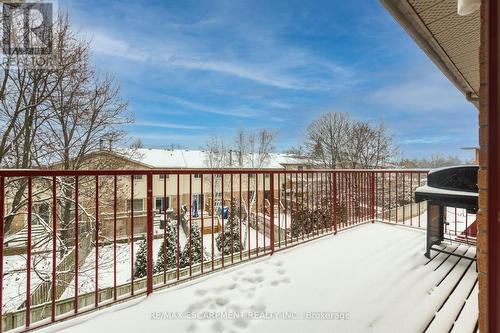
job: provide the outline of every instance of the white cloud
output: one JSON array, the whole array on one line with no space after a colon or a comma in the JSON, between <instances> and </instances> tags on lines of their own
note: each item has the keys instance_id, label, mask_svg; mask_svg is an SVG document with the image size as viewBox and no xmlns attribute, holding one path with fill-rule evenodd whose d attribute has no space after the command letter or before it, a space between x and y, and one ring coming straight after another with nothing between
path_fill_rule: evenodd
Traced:
<instances>
[{"instance_id":1,"label":"white cloud","mask_svg":"<svg viewBox=\"0 0 500 333\"><path fill-rule=\"evenodd\" d=\"M206 113L208 113L238 117L248 118L261 116L262 114L260 111L249 108L244 107L240 107L232 108L234 107L229 107L225 110L221 108L213 107L172 96L164 96L167 100L172 102L182 107Z\"/></svg>"},{"instance_id":2,"label":"white cloud","mask_svg":"<svg viewBox=\"0 0 500 333\"><path fill-rule=\"evenodd\" d=\"M136 43L132 42L133 38L126 40L116 37L117 33L112 35L107 32L99 30L84 30L84 35L91 37L93 49L96 54L108 57L116 57L151 65L189 70L206 71L237 77L275 88L310 91L325 91L338 90L347 85L354 83L352 71L332 62L317 58L301 49L293 48L283 48L281 53L278 48L269 50L270 54L266 56L264 51L256 58L249 55L245 60L238 56L231 56L221 59L219 52L213 52L209 46L204 45L206 41L199 40L188 35L183 40L178 37L163 38L160 44L157 39L150 42L145 38ZM289 74L300 67L315 68L314 72L323 74L329 77L322 79ZM258 44L254 48L259 49Z\"/></svg>"},{"instance_id":3,"label":"white cloud","mask_svg":"<svg viewBox=\"0 0 500 333\"><path fill-rule=\"evenodd\" d=\"M108 34L100 32L87 32L83 34L86 35L91 39L93 51L97 54L108 56L127 58L128 59L138 61L143 61L147 60L148 56L147 54L135 51L128 42L124 41L124 40L112 37Z\"/></svg>"},{"instance_id":4,"label":"white cloud","mask_svg":"<svg viewBox=\"0 0 500 333\"><path fill-rule=\"evenodd\" d=\"M154 121L137 121L134 123L130 125L149 127L179 129L194 130L205 129L205 127L203 126L187 125L175 123L168 122Z\"/></svg>"},{"instance_id":5,"label":"white cloud","mask_svg":"<svg viewBox=\"0 0 500 333\"><path fill-rule=\"evenodd\" d=\"M201 60L175 57L167 60L166 64L177 67L188 69L217 72L235 76L246 79L266 85L280 88L291 89L310 89L305 85L297 80L268 72L266 73L247 64L244 65L235 63L205 60Z\"/></svg>"},{"instance_id":6,"label":"white cloud","mask_svg":"<svg viewBox=\"0 0 500 333\"><path fill-rule=\"evenodd\" d=\"M444 136L429 136L431 137L427 137L408 139L404 139L399 142L402 144L432 144L441 143L448 142L446 143L454 142L458 141L456 137Z\"/></svg>"}]
</instances>

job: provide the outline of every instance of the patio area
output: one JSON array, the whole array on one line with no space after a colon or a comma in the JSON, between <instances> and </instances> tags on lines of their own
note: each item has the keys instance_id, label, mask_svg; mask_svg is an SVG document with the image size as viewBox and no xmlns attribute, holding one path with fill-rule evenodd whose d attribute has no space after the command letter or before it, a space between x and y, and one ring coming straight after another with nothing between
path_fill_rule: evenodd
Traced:
<instances>
[{"instance_id":1,"label":"patio area","mask_svg":"<svg viewBox=\"0 0 500 333\"><path fill-rule=\"evenodd\" d=\"M474 332L477 328L477 277L475 261L435 252L431 260L425 258L425 231L398 225L378 223L366 224L304 244L212 274L152 294L148 297L133 300L56 324L41 330L41 332L67 332L112 331L118 329L122 332L241 332L245 331L260 332L333 332ZM471 258L475 257L476 247L454 244L441 244L446 250Z\"/></svg>"}]
</instances>

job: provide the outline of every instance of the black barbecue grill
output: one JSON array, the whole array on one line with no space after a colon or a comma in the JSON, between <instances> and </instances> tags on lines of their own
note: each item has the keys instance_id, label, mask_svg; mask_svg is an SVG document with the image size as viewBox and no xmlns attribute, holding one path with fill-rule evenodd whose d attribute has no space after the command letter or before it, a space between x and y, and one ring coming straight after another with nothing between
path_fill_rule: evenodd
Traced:
<instances>
[{"instance_id":1,"label":"black barbecue grill","mask_svg":"<svg viewBox=\"0 0 500 333\"><path fill-rule=\"evenodd\" d=\"M469 165L467 166L456 166L432 170L428 175L427 180L427 184L416 189L415 194L415 202L427 201L427 240L426 255L429 259L431 249L437 251L446 252L432 246L439 243L444 240L444 234L445 216L444 211L445 207L453 207L466 209L468 213L475 214L478 209L478 193L477 178L478 166Z\"/></svg>"}]
</instances>

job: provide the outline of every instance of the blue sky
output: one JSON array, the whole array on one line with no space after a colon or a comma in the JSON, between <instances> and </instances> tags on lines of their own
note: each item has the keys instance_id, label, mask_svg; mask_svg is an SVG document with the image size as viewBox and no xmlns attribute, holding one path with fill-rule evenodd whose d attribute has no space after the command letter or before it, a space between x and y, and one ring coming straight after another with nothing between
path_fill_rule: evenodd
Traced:
<instances>
[{"instance_id":1,"label":"blue sky","mask_svg":"<svg viewBox=\"0 0 500 333\"><path fill-rule=\"evenodd\" d=\"M471 158L471 152L460 151L460 147L477 145L477 111L439 71L376 0L326 1L233 1L208 0L204 1L76 1L60 0L59 6L69 10L75 27L83 35L92 39L96 64L99 68L113 73L121 84L123 97L128 100L136 122L127 128L131 136L140 138L149 147L165 147L200 148L212 134L230 139L241 125L249 130L264 127L279 131L277 150L284 150L299 143L306 125L321 113L330 111L349 112L354 118L376 122L384 122L399 145L404 157L423 157L438 153Z\"/></svg>"}]
</instances>

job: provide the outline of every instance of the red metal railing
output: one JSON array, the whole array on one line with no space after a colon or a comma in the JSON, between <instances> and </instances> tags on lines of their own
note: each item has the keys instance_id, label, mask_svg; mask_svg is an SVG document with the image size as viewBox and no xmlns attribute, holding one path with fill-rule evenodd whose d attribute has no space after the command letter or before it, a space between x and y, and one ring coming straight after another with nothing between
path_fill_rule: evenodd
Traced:
<instances>
[{"instance_id":1,"label":"red metal railing","mask_svg":"<svg viewBox=\"0 0 500 333\"><path fill-rule=\"evenodd\" d=\"M413 191L426 181L426 170L166 170L92 170L72 171L50 170L0 170L0 212L2 243L0 255L2 330L37 327L127 298L150 293L157 289L232 265L270 254L288 247L365 223L379 221L424 228L425 204L413 204Z\"/></svg>"}]
</instances>

